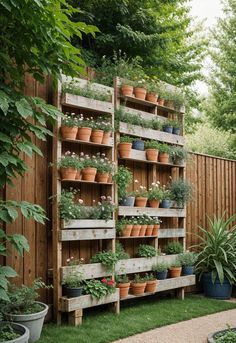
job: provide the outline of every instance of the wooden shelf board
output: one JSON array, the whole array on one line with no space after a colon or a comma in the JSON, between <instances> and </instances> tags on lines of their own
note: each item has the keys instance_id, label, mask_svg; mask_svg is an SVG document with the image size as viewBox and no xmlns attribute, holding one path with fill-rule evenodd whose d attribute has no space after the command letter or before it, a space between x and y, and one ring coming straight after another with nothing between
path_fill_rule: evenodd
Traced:
<instances>
[{"instance_id":1,"label":"wooden shelf board","mask_svg":"<svg viewBox=\"0 0 236 343\"><path fill-rule=\"evenodd\" d=\"M115 239L116 235L116 230L114 229L70 229L68 230L60 230L59 233L59 240L62 241L68 241L89 240L93 240L104 239L102 240L109 239Z\"/></svg>"},{"instance_id":2,"label":"wooden shelf board","mask_svg":"<svg viewBox=\"0 0 236 343\"><path fill-rule=\"evenodd\" d=\"M84 145L89 145L96 146L102 148L113 148L113 144L101 144L88 141L89 142L76 139L75 140L69 139L63 139L62 137L61 141L64 142L79 144Z\"/></svg>"},{"instance_id":3,"label":"wooden shelf board","mask_svg":"<svg viewBox=\"0 0 236 343\"><path fill-rule=\"evenodd\" d=\"M159 239L166 238L184 238L186 236L185 229L183 228L169 228L165 229L159 229L158 233L158 237Z\"/></svg>"},{"instance_id":4,"label":"wooden shelf board","mask_svg":"<svg viewBox=\"0 0 236 343\"><path fill-rule=\"evenodd\" d=\"M82 228L86 229L91 228L103 228L101 229L110 228L114 228L115 226L115 220L110 220L106 221L104 220L86 219L73 219L75 220L70 220L67 222L63 222L62 220L62 228L67 229L77 229Z\"/></svg>"},{"instance_id":5,"label":"wooden shelf board","mask_svg":"<svg viewBox=\"0 0 236 343\"><path fill-rule=\"evenodd\" d=\"M68 179L62 179L61 182L71 182L80 183L89 184L104 185L112 186L114 184L109 182L108 183L100 182L92 181L80 180L72 179L74 180Z\"/></svg>"},{"instance_id":6,"label":"wooden shelf board","mask_svg":"<svg viewBox=\"0 0 236 343\"><path fill-rule=\"evenodd\" d=\"M128 158L121 158L119 157L120 160L124 160L137 162L142 163L150 164L154 165L153 164L157 165L161 167L165 167L178 168L185 168L185 165L176 165L168 163L164 163L149 161L145 159L135 158L130 157ZM134 150L133 148L132 150ZM132 155L132 152L131 153Z\"/></svg>"},{"instance_id":7,"label":"wooden shelf board","mask_svg":"<svg viewBox=\"0 0 236 343\"><path fill-rule=\"evenodd\" d=\"M127 113L131 113L129 114L137 115L143 118L144 119L149 120L158 119L163 122L165 122L168 118L163 116L148 112L143 111L136 109L131 108L124 106L119 106Z\"/></svg>"},{"instance_id":8,"label":"wooden shelf board","mask_svg":"<svg viewBox=\"0 0 236 343\"><path fill-rule=\"evenodd\" d=\"M185 217L186 215L186 210L184 209L177 209L163 208L159 208L139 207L119 206L118 213L118 215L123 216L136 216L146 214L150 216L165 217Z\"/></svg>"},{"instance_id":9,"label":"wooden shelf board","mask_svg":"<svg viewBox=\"0 0 236 343\"><path fill-rule=\"evenodd\" d=\"M126 237L118 236L120 237L116 237L116 239L141 239L144 238L142 239L147 238L156 238L159 236L132 236Z\"/></svg>"}]
</instances>

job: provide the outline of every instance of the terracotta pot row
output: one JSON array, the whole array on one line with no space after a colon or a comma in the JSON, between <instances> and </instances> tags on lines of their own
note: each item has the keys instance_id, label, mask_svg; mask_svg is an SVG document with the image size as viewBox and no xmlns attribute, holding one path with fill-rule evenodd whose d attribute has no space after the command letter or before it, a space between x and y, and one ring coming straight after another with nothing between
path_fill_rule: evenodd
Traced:
<instances>
[{"instance_id":1,"label":"terracotta pot row","mask_svg":"<svg viewBox=\"0 0 236 343\"><path fill-rule=\"evenodd\" d=\"M111 175L108 173L99 173L96 168L88 167L81 170L78 170L74 168L60 168L60 170L61 178L65 180L76 180L93 181L97 180L95 181L102 183L107 183L111 179Z\"/></svg>"},{"instance_id":2,"label":"terracotta pot row","mask_svg":"<svg viewBox=\"0 0 236 343\"><path fill-rule=\"evenodd\" d=\"M109 140L111 135L111 132L105 132L102 130L98 129L92 130L91 128L85 127L70 127L62 126L61 129L61 134L63 139L69 139L73 140L77 139L82 141L86 141L86 142L90 141L94 143L103 144L109 144Z\"/></svg>"},{"instance_id":3,"label":"terracotta pot row","mask_svg":"<svg viewBox=\"0 0 236 343\"><path fill-rule=\"evenodd\" d=\"M133 295L141 295L145 293L145 292L150 293L155 293L157 288L157 280L152 280L154 281L150 281L139 283L135 283L131 282L125 283L121 283L117 284L117 286L120 290L120 298L125 298L129 295L129 289Z\"/></svg>"},{"instance_id":4,"label":"terracotta pot row","mask_svg":"<svg viewBox=\"0 0 236 343\"><path fill-rule=\"evenodd\" d=\"M139 224L135 225L129 224L127 224L123 230L122 233L122 237L127 237L134 236L132 237L143 236L157 236L158 234L158 229L160 228L160 224L148 225L142 224L144 225Z\"/></svg>"},{"instance_id":5,"label":"terracotta pot row","mask_svg":"<svg viewBox=\"0 0 236 343\"><path fill-rule=\"evenodd\" d=\"M154 149L146 149L146 159L149 161L164 163L166 164L169 163L169 154L165 153L159 153L158 150ZM132 143L128 143L124 142L119 144L119 154L121 158L129 158L130 156L131 151L132 147Z\"/></svg>"},{"instance_id":6,"label":"terracotta pot row","mask_svg":"<svg viewBox=\"0 0 236 343\"><path fill-rule=\"evenodd\" d=\"M147 205L148 198L146 197L136 197L135 200L135 206L138 207L146 207ZM151 208L158 208L160 203L160 200L149 200L149 204Z\"/></svg>"}]
</instances>

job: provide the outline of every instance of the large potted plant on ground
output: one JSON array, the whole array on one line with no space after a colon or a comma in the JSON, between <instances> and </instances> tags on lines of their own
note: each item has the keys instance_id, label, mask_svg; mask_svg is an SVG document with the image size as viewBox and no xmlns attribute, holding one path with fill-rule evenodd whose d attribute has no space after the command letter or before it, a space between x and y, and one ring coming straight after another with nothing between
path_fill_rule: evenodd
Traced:
<instances>
[{"instance_id":1,"label":"large potted plant on ground","mask_svg":"<svg viewBox=\"0 0 236 343\"><path fill-rule=\"evenodd\" d=\"M236 252L236 225L232 225L236 218L236 213L234 215L225 220L224 215L219 218L215 217L212 219L208 218L209 229L199 227L202 234L199 238L201 242L197 247L198 247L200 251L198 255L198 259L196 265L196 272L202 280L205 296L221 299L227 299L231 297L232 291L232 285L236 280L235 274Z\"/></svg>"},{"instance_id":2,"label":"large potted plant on ground","mask_svg":"<svg viewBox=\"0 0 236 343\"><path fill-rule=\"evenodd\" d=\"M20 324L10 322L0 321L0 342L7 343L28 343L29 337L29 330L27 327Z\"/></svg>"},{"instance_id":3,"label":"large potted plant on ground","mask_svg":"<svg viewBox=\"0 0 236 343\"><path fill-rule=\"evenodd\" d=\"M29 343L37 341L40 337L44 320L45 317L48 311L48 306L41 302L36 301L39 295L37 291L42 288L48 288L52 286L46 286L44 282L40 279L36 279L31 287L28 287L24 285L20 287L13 286L9 293L9 297L10 301L5 307L3 312L6 319L23 325L29 329L30 333Z\"/></svg>"}]
</instances>

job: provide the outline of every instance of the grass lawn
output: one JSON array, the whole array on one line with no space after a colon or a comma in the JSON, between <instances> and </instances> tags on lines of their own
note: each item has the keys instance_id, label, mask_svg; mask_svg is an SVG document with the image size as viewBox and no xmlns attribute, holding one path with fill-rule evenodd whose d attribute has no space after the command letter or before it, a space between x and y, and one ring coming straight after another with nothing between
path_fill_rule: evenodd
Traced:
<instances>
[{"instance_id":1,"label":"grass lawn","mask_svg":"<svg viewBox=\"0 0 236 343\"><path fill-rule=\"evenodd\" d=\"M147 331L151 329L205 315L236 308L236 304L207 298L199 295L192 295L187 297L184 301L173 299L155 299L155 297L150 297L143 299L138 299L132 303L122 302L122 308L119 316L100 308L94 309L88 313L85 313L82 326L78 327L66 326L57 326L52 324L48 324L44 326L42 337L38 342L41 343L51 342L86 343L106 343L139 333Z\"/></svg>"}]
</instances>

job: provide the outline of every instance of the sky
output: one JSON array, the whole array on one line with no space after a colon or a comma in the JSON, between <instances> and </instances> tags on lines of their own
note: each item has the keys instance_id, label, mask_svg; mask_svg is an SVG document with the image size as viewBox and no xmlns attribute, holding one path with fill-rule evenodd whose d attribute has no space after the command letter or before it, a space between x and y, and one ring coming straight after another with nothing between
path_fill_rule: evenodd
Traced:
<instances>
[{"instance_id":1,"label":"sky","mask_svg":"<svg viewBox=\"0 0 236 343\"><path fill-rule=\"evenodd\" d=\"M217 18L222 17L222 7L221 0L192 0L190 1L191 11L191 15L195 17L199 20L204 20L205 24L204 24L206 28L211 29L213 28L217 21ZM196 87L199 91L199 92L203 94L207 93L207 85L203 82L196 82ZM204 75L208 75L209 67L211 61L207 58L205 62L204 61L204 66L203 71Z\"/></svg>"}]
</instances>

